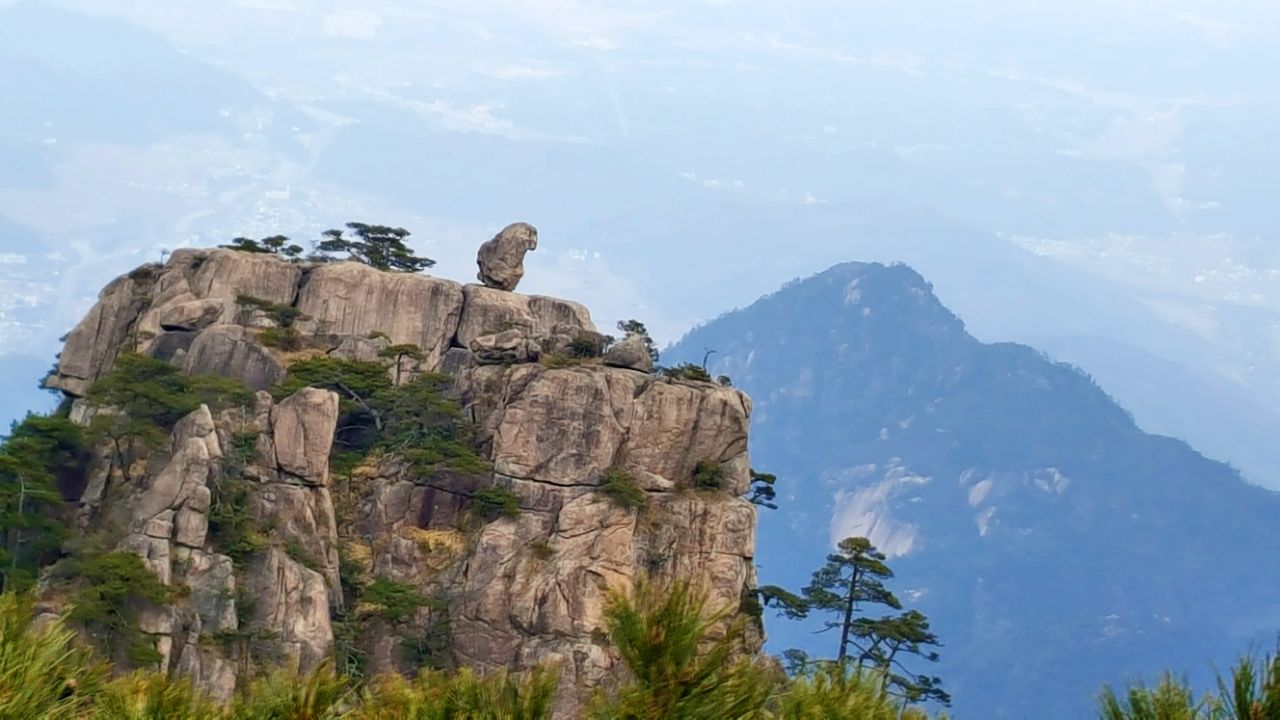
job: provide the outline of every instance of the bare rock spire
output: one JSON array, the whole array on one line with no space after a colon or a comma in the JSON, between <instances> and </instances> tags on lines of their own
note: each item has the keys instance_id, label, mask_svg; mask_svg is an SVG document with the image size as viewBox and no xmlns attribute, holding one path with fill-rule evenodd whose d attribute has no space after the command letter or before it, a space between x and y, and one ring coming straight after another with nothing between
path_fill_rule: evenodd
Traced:
<instances>
[{"instance_id":1,"label":"bare rock spire","mask_svg":"<svg viewBox=\"0 0 1280 720\"><path fill-rule=\"evenodd\" d=\"M527 252L536 249L538 237L536 228L527 223L518 222L509 225L480 247L477 259L479 267L478 279L488 287L508 291L514 290L524 274L523 259Z\"/></svg>"}]
</instances>

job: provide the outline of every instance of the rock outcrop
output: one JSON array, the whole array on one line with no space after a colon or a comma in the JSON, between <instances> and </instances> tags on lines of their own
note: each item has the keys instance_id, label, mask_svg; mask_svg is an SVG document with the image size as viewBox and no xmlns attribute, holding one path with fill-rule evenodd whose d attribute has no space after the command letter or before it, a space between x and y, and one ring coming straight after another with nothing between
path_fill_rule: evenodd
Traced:
<instances>
[{"instance_id":1,"label":"rock outcrop","mask_svg":"<svg viewBox=\"0 0 1280 720\"><path fill-rule=\"evenodd\" d=\"M625 338L606 351L603 356L603 361L606 365L632 369L647 373L653 370L654 362L642 337L638 335L632 335Z\"/></svg>"},{"instance_id":2,"label":"rock outcrop","mask_svg":"<svg viewBox=\"0 0 1280 720\"><path fill-rule=\"evenodd\" d=\"M335 525L327 464L338 414L336 394L308 387L279 403L259 392L252 407L215 417L204 404L176 424L165 446L148 460L142 478L107 472L83 497L86 531L93 535L120 528L125 532L115 547L136 553L162 584L182 588L174 605L145 609L138 624L159 653L158 670L181 672L216 698L228 699L236 687L238 658L230 641L270 636L267 655L275 662L306 670L318 666L332 651L331 613L342 608ZM210 535L211 514L229 512L228 503L240 504L239 512L256 525L268 529L260 553L237 560L224 553L242 549L221 546L228 538ZM238 437L255 440L247 457L234 459L243 466L232 468L228 453ZM243 474L244 490L240 495L228 491L229 473Z\"/></svg>"},{"instance_id":3,"label":"rock outcrop","mask_svg":"<svg viewBox=\"0 0 1280 720\"><path fill-rule=\"evenodd\" d=\"M520 327L532 340L559 331L596 331L588 310L579 304L554 298L525 295L416 274L380 271L356 262L296 263L271 255L232 250L177 250L165 265L145 265L105 287L91 311L69 334L57 367L46 383L78 398L125 352L138 352L173 361L192 374L215 374L240 380L253 389L269 389L283 378L292 353L317 351L349 359L375 360L386 344L416 345L423 355L411 371L440 372L451 349L469 350L475 339ZM280 342L287 333L296 347Z\"/></svg>"},{"instance_id":4,"label":"rock outcrop","mask_svg":"<svg viewBox=\"0 0 1280 720\"><path fill-rule=\"evenodd\" d=\"M537 230L528 223L518 222L507 226L491 239L483 244L479 250L477 260L479 268L478 279L487 287L513 292L524 275L523 259L527 252L536 249L538 240Z\"/></svg>"},{"instance_id":5,"label":"rock outcrop","mask_svg":"<svg viewBox=\"0 0 1280 720\"><path fill-rule=\"evenodd\" d=\"M177 252L166 265L145 267L109 285L88 317L71 333L52 384L80 397L121 352L141 352L171 360L188 371L237 378L257 392L243 407L215 411L203 405L174 425L166 442L127 471L104 452L81 503L85 533L124 529L115 547L136 553L163 583L184 589L172 604L143 612L139 625L161 656L160 667L189 677L215 697L228 698L246 675L279 663L309 670L337 651L361 656L368 672L412 671L429 651L444 665L519 669L553 661L561 671L556 717L575 717L587 696L621 672L619 657L607 641L603 613L610 591L626 591L640 576L703 583L717 607L736 608L753 587L755 507L742 498L750 482L747 441L752 404L737 389L652 376L644 345L626 341L607 353L586 309L576 303L422 276L382 272L349 262L314 265L226 250ZM452 373L449 395L474 431L474 447L490 470L427 469L393 452L369 455L354 467L330 468L347 397L312 387L284 397L270 395L295 359L320 356L386 363L393 376L404 375L382 351L400 344L416 345L423 355L410 371ZM382 581L425 600L395 615L357 591ZM600 488L610 472L631 477L646 499L640 507L619 503ZM485 488L507 491L520 511L495 517L479 515L474 497ZM694 474L703 464L718 467L719 490L694 489ZM87 423L99 410L78 399L72 418Z\"/></svg>"},{"instance_id":6,"label":"rock outcrop","mask_svg":"<svg viewBox=\"0 0 1280 720\"><path fill-rule=\"evenodd\" d=\"M298 295L297 306L303 317L299 325L302 332L353 337L367 337L372 333L383 333L394 344L415 344L421 348L427 366L434 368L452 344L463 308L462 288L452 281L415 274L382 272L356 262L343 262L319 267L310 272Z\"/></svg>"}]
</instances>

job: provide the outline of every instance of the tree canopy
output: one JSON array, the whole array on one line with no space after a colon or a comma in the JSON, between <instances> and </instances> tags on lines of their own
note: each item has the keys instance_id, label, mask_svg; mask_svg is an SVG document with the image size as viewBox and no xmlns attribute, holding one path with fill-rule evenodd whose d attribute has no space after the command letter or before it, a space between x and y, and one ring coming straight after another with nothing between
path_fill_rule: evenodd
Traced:
<instances>
[{"instance_id":1,"label":"tree canopy","mask_svg":"<svg viewBox=\"0 0 1280 720\"><path fill-rule=\"evenodd\" d=\"M29 415L22 421L15 424L9 435L0 442L0 539L0 591L22 590L31 585L39 568L51 553L55 553L65 536L65 528L56 516L63 503L60 484L77 485L88 453L80 429L64 417Z\"/></svg>"},{"instance_id":2,"label":"tree canopy","mask_svg":"<svg viewBox=\"0 0 1280 720\"><path fill-rule=\"evenodd\" d=\"M331 229L324 232L324 239L316 247L322 253L337 252L346 253L352 259L381 270L409 272L418 272L435 265L435 260L416 256L404 241L411 233L406 229L389 226L350 222L345 225L355 236L349 238L343 229Z\"/></svg>"},{"instance_id":3,"label":"tree canopy","mask_svg":"<svg viewBox=\"0 0 1280 720\"><path fill-rule=\"evenodd\" d=\"M220 246L221 248L260 254L277 254L289 259L296 259L302 255L304 248L296 244L290 243L290 239L283 235L275 235L256 240L244 237L237 237L229 244Z\"/></svg>"},{"instance_id":4,"label":"tree canopy","mask_svg":"<svg viewBox=\"0 0 1280 720\"><path fill-rule=\"evenodd\" d=\"M884 583L895 576L886 561L886 556L865 537L850 537L840 542L835 553L828 555L826 564L813 573L812 579L798 597L779 588L767 586L759 590L761 605L775 607L783 616L794 619L806 617L810 611L818 611L831 617L825 623L825 630L838 630L840 635L834 664L840 668L850 667L859 672L865 669L874 670L883 690L910 702L936 701L945 705L950 703L950 695L942 690L939 677L913 673L905 664L909 656L934 663L940 658L933 649L942 645L925 616L914 610L877 617L867 615L869 609L875 605L901 612L902 603ZM798 651L788 653L788 662L798 670L811 664L807 656Z\"/></svg>"},{"instance_id":5,"label":"tree canopy","mask_svg":"<svg viewBox=\"0 0 1280 720\"><path fill-rule=\"evenodd\" d=\"M639 336L641 339L651 359L656 364L659 358L659 352L646 327L643 323L637 320L632 319L624 321L618 321L617 325L617 329L624 334L624 339L633 336Z\"/></svg>"}]
</instances>

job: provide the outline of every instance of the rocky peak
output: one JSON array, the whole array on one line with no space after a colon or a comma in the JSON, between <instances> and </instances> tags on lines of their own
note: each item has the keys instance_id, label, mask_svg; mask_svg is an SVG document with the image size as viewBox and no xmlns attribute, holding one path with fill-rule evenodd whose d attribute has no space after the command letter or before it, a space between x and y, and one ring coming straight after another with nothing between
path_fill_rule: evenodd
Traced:
<instances>
[{"instance_id":1,"label":"rocky peak","mask_svg":"<svg viewBox=\"0 0 1280 720\"><path fill-rule=\"evenodd\" d=\"M131 474L103 451L81 504L85 534L116 537L116 548L136 553L164 584L186 588L170 605L150 608L140 616L140 630L158 652L160 667L187 675L218 697L229 697L239 680L263 665L286 664L307 669L336 653L359 661L360 672L410 671L424 662L515 670L554 661L563 673L557 716L572 717L585 697L619 671L619 660L604 636L603 608L610 590L626 590L641 574L667 583L679 577L705 585L715 606L736 608L754 586L755 507L741 498L750 483L747 438L752 403L742 392L715 384L651 375L644 349L622 344L610 356L585 307L569 301L415 274L384 272L353 262L311 263L224 249L178 251L165 264L144 266L106 286L94 308L71 333L50 384L78 399L126 352L169 360L188 373L232 377L256 392L251 401L223 409L202 405L172 427L163 446L146 452ZM451 374L445 395L467 427L483 467L425 466L390 449L369 453L353 467L331 465L351 395L310 386L283 397L280 386L294 362L323 359L382 362L397 385L438 371ZM490 243L536 243L536 231L511 226ZM699 468L714 468L716 490L694 489ZM388 611L387 592L414 600L402 611ZM99 411L80 398L73 417L86 421Z\"/></svg>"}]
</instances>

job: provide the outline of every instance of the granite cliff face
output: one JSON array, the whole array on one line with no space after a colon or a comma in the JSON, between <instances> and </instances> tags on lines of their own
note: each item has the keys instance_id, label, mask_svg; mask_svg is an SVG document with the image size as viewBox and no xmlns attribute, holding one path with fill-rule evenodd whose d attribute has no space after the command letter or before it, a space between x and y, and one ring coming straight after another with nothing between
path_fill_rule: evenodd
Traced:
<instances>
[{"instance_id":1,"label":"granite cliff face","mask_svg":"<svg viewBox=\"0 0 1280 720\"><path fill-rule=\"evenodd\" d=\"M418 275L384 272L351 262L309 264L232 250L180 250L163 265L147 265L111 283L68 339L50 384L75 399L73 418L82 423L101 411L82 397L123 352L137 352L170 361L188 373L234 377L256 392L251 403L215 412L203 405L178 423L161 446L127 469L102 452L80 504L82 529L138 554L163 583L183 589L173 604L145 608L138 624L166 670L187 676L216 696L228 697L245 677L268 664L289 664L308 670L341 650L358 655L365 673L412 670L426 661L486 669L556 662L562 673L557 715L571 718L588 695L619 672L618 659L605 638L602 612L610 589L625 590L642 573L665 583L680 577L705 585L715 606L737 607L754 586L755 507L741 498L749 483L747 438L751 406L746 394L714 384L673 380L594 360L564 365L536 360L583 338L600 341L586 309L575 303ZM394 453L377 454L342 474L331 472L330 459L340 416L340 396L311 386L282 399L269 393L299 358L379 359L380 350L403 343L419 347L422 359L385 360L398 383L423 373L449 372L449 397L459 403L489 472L422 471ZM432 600L397 618L351 596L348 588L382 580ZM258 542L248 547L222 547L210 531L211 518L230 514L246 517ZM520 511L488 522L477 518L474 495L491 487L508 489ZM600 489L610 471L628 473L645 493L642 507L626 507ZM718 463L723 480L716 493L691 489L699 462Z\"/></svg>"}]
</instances>

